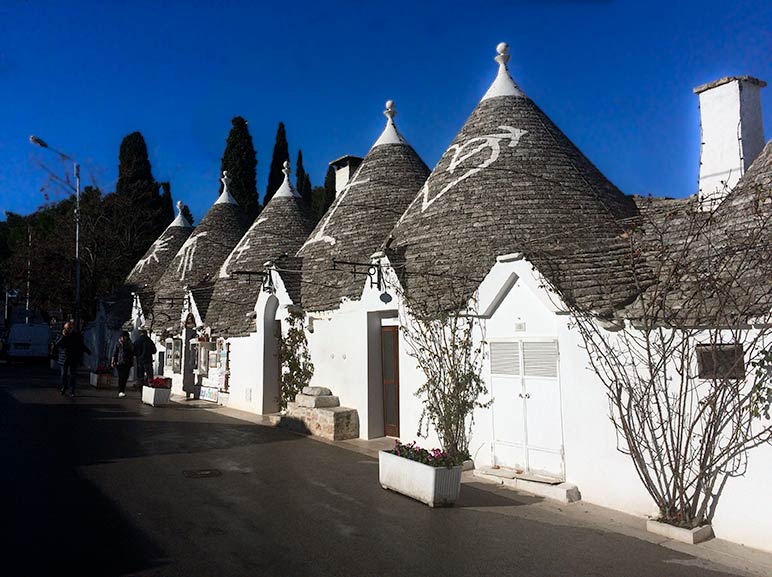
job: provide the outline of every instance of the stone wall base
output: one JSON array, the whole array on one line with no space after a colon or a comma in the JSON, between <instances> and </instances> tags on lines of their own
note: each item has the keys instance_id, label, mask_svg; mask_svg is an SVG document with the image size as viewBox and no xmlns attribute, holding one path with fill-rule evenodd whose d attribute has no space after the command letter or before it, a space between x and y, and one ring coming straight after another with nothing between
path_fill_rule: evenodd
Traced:
<instances>
[{"instance_id":1,"label":"stone wall base","mask_svg":"<svg viewBox=\"0 0 772 577\"><path fill-rule=\"evenodd\" d=\"M313 408L300 406L296 403L290 402L287 407L287 414L281 418L280 425L296 431L332 440L344 440L359 438L359 421L356 409L344 407L321 407Z\"/></svg>"}]
</instances>

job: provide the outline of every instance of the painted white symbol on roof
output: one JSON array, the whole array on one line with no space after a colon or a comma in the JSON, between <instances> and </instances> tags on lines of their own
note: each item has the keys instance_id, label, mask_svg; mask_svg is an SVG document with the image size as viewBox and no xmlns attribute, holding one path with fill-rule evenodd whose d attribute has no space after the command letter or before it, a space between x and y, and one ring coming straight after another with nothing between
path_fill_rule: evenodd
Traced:
<instances>
[{"instance_id":1,"label":"painted white symbol on roof","mask_svg":"<svg viewBox=\"0 0 772 577\"><path fill-rule=\"evenodd\" d=\"M454 174L459 166L472 157L476 157L480 160L477 165L469 168L458 177L452 180L441 189L435 196L430 198L429 181L425 183L420 193L423 197L422 212L457 184L479 172L496 162L500 156L502 140L509 140L507 147L514 148L528 131L522 129L505 126L498 126L502 133L490 134L473 138L463 143L451 146L448 151L454 151L446 170L449 174ZM489 150L488 155L483 152Z\"/></svg>"},{"instance_id":2,"label":"painted white symbol on roof","mask_svg":"<svg viewBox=\"0 0 772 577\"><path fill-rule=\"evenodd\" d=\"M153 260L157 263L159 262L158 254L167 250L168 249L168 245L171 239L170 237L158 238L151 247L152 251L149 255L139 260L132 271L131 275L142 273L143 268Z\"/></svg>"},{"instance_id":3,"label":"painted white symbol on roof","mask_svg":"<svg viewBox=\"0 0 772 577\"><path fill-rule=\"evenodd\" d=\"M179 280L184 280L186 273L192 269L194 259L194 255L197 247L198 239L207 235L207 231L203 231L188 238L181 249L182 253L182 257L178 265L177 270L180 275Z\"/></svg>"},{"instance_id":4,"label":"painted white symbol on roof","mask_svg":"<svg viewBox=\"0 0 772 577\"><path fill-rule=\"evenodd\" d=\"M235 258L236 261L239 261L244 253L252 248L250 244L251 237L253 230L259 226L263 222L268 221L267 217L261 217L255 222L254 222L248 231L233 251L229 255L221 267L219 274L219 278L226 278L229 276L228 271L231 261Z\"/></svg>"},{"instance_id":5,"label":"painted white symbol on roof","mask_svg":"<svg viewBox=\"0 0 772 577\"><path fill-rule=\"evenodd\" d=\"M307 240L301 248L301 252L307 245L322 241L334 245L337 240L333 237L325 234L326 229L332 217L344 200L351 188L358 185L364 184L369 182L370 178L359 180L358 177L360 168L355 174L352 180L347 183L338 196L330 211L326 215L323 223L316 233Z\"/></svg>"}]
</instances>

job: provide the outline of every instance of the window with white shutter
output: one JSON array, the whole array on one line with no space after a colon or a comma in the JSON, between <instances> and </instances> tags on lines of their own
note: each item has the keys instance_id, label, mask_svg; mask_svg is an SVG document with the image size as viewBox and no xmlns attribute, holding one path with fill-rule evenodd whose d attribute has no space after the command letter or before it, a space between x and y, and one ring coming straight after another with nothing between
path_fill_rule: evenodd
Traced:
<instances>
[{"instance_id":1,"label":"window with white shutter","mask_svg":"<svg viewBox=\"0 0 772 577\"><path fill-rule=\"evenodd\" d=\"M503 375L519 376L520 372L520 356L519 343L515 342L490 342L490 351L491 373Z\"/></svg>"},{"instance_id":2,"label":"window with white shutter","mask_svg":"<svg viewBox=\"0 0 772 577\"><path fill-rule=\"evenodd\" d=\"M553 341L543 342L532 342L524 341L523 346L524 376L555 378L557 377L557 369L558 355L557 342Z\"/></svg>"}]
</instances>

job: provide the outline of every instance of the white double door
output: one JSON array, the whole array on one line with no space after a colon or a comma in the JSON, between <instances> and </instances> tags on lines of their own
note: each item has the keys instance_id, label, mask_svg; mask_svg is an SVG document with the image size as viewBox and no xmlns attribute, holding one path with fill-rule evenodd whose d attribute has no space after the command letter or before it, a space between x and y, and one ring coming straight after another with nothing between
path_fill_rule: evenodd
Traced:
<instances>
[{"instance_id":1,"label":"white double door","mask_svg":"<svg viewBox=\"0 0 772 577\"><path fill-rule=\"evenodd\" d=\"M493 428L493 464L560 480L565 478L563 451L563 440L558 345L557 340L509 340L490 343Z\"/></svg>"}]
</instances>

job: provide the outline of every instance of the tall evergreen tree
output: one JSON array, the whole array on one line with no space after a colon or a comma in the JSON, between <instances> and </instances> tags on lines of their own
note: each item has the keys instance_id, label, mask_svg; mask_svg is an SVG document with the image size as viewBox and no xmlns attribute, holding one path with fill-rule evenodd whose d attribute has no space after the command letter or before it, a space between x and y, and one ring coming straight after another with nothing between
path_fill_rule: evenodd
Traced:
<instances>
[{"instance_id":1,"label":"tall evergreen tree","mask_svg":"<svg viewBox=\"0 0 772 577\"><path fill-rule=\"evenodd\" d=\"M322 215L328 210L335 200L336 196L336 171L332 166L328 166L327 172L325 176L324 185L324 191L325 191Z\"/></svg>"},{"instance_id":2,"label":"tall evergreen tree","mask_svg":"<svg viewBox=\"0 0 772 577\"><path fill-rule=\"evenodd\" d=\"M104 213L109 229L109 234L105 241L110 244L114 253L111 259L119 274L125 276L151 244L157 239L174 217L169 185L160 185L153 177L144 137L137 131L126 136L121 143L119 155L119 176L115 193L106 196L103 203ZM163 188L163 194L159 194L159 187Z\"/></svg>"},{"instance_id":3,"label":"tall evergreen tree","mask_svg":"<svg viewBox=\"0 0 772 577\"><path fill-rule=\"evenodd\" d=\"M160 201L163 221L170 221L174 219L175 214L173 201L170 188L170 182L162 182L160 185L162 192Z\"/></svg>"},{"instance_id":4,"label":"tall evergreen tree","mask_svg":"<svg viewBox=\"0 0 772 577\"><path fill-rule=\"evenodd\" d=\"M312 195L312 203L313 211L320 220L335 200L336 192L335 185L336 181L334 168L329 165L325 177L324 186L318 186L313 188Z\"/></svg>"},{"instance_id":5,"label":"tall evergreen tree","mask_svg":"<svg viewBox=\"0 0 772 577\"><path fill-rule=\"evenodd\" d=\"M115 193L121 196L134 195L141 192L150 196L152 192L157 191L157 186L153 177L145 141L140 132L134 132L124 137L121 143L119 154L119 175Z\"/></svg>"},{"instance_id":6,"label":"tall evergreen tree","mask_svg":"<svg viewBox=\"0 0 772 577\"><path fill-rule=\"evenodd\" d=\"M194 223L194 218L192 213L189 208L186 204L183 204L182 210L181 212L183 216L187 220L189 224L193 225Z\"/></svg>"},{"instance_id":7,"label":"tall evergreen tree","mask_svg":"<svg viewBox=\"0 0 772 577\"><path fill-rule=\"evenodd\" d=\"M279 122L268 179L266 191L263 204L267 204L274 194L282 184L284 178L283 169L284 162L289 160L289 154L288 145L285 128L283 122Z\"/></svg>"},{"instance_id":8,"label":"tall evergreen tree","mask_svg":"<svg viewBox=\"0 0 772 577\"><path fill-rule=\"evenodd\" d=\"M248 222L251 223L260 211L259 197L257 189L256 174L257 161L252 139L248 129L247 122L243 117L237 116L232 119L232 127L226 141L226 146L221 163L221 173L227 171L230 178L229 191L243 210ZM220 194L222 191L222 184L220 184Z\"/></svg>"},{"instance_id":9,"label":"tall evergreen tree","mask_svg":"<svg viewBox=\"0 0 772 577\"><path fill-rule=\"evenodd\" d=\"M295 168L296 178L296 189L297 191L308 205L310 205L312 201L312 189L310 177L306 171L304 170L303 161L302 149L299 149Z\"/></svg>"}]
</instances>

